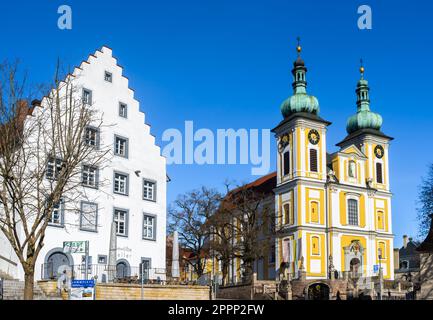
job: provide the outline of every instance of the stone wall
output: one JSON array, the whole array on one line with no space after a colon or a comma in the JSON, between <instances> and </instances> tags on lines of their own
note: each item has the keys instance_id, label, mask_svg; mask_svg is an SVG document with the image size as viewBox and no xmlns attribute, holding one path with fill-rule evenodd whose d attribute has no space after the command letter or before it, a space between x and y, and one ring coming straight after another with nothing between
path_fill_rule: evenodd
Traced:
<instances>
[{"instance_id":1,"label":"stone wall","mask_svg":"<svg viewBox=\"0 0 433 320\"><path fill-rule=\"evenodd\" d=\"M418 299L425 300L433 300L433 254L429 253L424 253L421 255L420 278L421 289L417 297Z\"/></svg>"},{"instance_id":2,"label":"stone wall","mask_svg":"<svg viewBox=\"0 0 433 320\"><path fill-rule=\"evenodd\" d=\"M143 300L210 300L210 288L207 286L194 286L172 285L143 285ZM106 284L98 283L96 286L96 300L141 300L141 286L132 284ZM46 294L57 294L57 285L55 281L40 281L38 284Z\"/></svg>"},{"instance_id":3,"label":"stone wall","mask_svg":"<svg viewBox=\"0 0 433 320\"><path fill-rule=\"evenodd\" d=\"M247 284L245 285L231 285L220 287L218 288L216 296L219 299L234 299L251 300L252 298L252 286L251 284Z\"/></svg>"}]
</instances>

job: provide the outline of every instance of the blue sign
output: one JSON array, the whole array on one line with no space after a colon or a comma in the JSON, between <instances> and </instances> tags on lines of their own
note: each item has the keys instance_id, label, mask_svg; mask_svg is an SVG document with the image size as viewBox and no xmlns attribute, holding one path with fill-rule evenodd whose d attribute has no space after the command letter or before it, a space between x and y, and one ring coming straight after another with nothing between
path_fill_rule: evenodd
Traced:
<instances>
[{"instance_id":1,"label":"blue sign","mask_svg":"<svg viewBox=\"0 0 433 320\"><path fill-rule=\"evenodd\" d=\"M83 288L94 287L95 285L95 284L94 280L72 280L71 285L72 288Z\"/></svg>"},{"instance_id":2,"label":"blue sign","mask_svg":"<svg viewBox=\"0 0 433 320\"><path fill-rule=\"evenodd\" d=\"M374 265L374 273L380 272L379 271L379 265Z\"/></svg>"}]
</instances>

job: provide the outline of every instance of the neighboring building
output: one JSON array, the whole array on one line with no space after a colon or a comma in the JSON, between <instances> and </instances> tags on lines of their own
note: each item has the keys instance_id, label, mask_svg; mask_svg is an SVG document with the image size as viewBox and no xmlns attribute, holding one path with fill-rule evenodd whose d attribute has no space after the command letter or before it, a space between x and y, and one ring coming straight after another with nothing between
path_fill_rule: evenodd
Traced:
<instances>
[{"instance_id":1,"label":"neighboring building","mask_svg":"<svg viewBox=\"0 0 433 320\"><path fill-rule=\"evenodd\" d=\"M101 144L110 147L112 155L110 162L102 168L89 168L83 165L83 181L87 199L78 199L76 204L59 204L48 227L44 241L45 245L39 255L35 273L37 279L56 278L61 270L73 268L75 276L82 278L84 274L84 265L83 254L71 254L63 252L63 241L89 241L89 277L98 276L99 281L106 279L112 221L115 220L117 231L117 255L116 270L118 278L140 275L139 267L143 262L146 267L146 277L165 279L166 221L166 159L161 156L160 149L155 143L155 137L151 135L149 125L145 124L145 114L140 111L139 103L134 97L134 91L129 88L128 79L122 74L123 70L112 55L112 50L104 46L73 70L73 83L86 102L93 105L103 113L103 127L95 131L89 127L86 138L97 146ZM14 254L2 235L0 242L1 271L9 273L16 278L23 279L23 273ZM75 214L69 215L65 206L81 207L79 217ZM43 108L46 103L45 97L39 104ZM98 180L109 182L98 184ZM96 214L87 215L88 211Z\"/></svg>"},{"instance_id":2,"label":"neighboring building","mask_svg":"<svg viewBox=\"0 0 433 320\"><path fill-rule=\"evenodd\" d=\"M433 300L433 215L431 215L431 224L429 232L427 236L417 249L417 251L421 254L420 271L420 275L419 280L421 288L417 298L423 300Z\"/></svg>"},{"instance_id":3,"label":"neighboring building","mask_svg":"<svg viewBox=\"0 0 433 320\"><path fill-rule=\"evenodd\" d=\"M403 239L403 245L398 251L398 262L395 266L396 279L398 273L399 277L410 273L414 276L414 273L419 273L420 265L420 254L417 250L417 247L421 244L418 242L413 240L413 238L408 238L408 236L404 234Z\"/></svg>"},{"instance_id":4,"label":"neighboring building","mask_svg":"<svg viewBox=\"0 0 433 320\"><path fill-rule=\"evenodd\" d=\"M298 46L298 56L292 71L294 78L293 86L294 94L281 104L282 114L284 118L273 131L277 140L277 180L275 190L275 207L278 229L276 244L276 268L277 274L283 262L287 264L293 278L298 278L301 270L306 273L306 279L327 279L331 273L340 277L346 272L360 277L371 277L377 275L381 265L385 279L394 279L392 219L389 171L389 142L393 139L381 132L382 117L370 110L370 102L368 82L364 77L364 68L361 66L361 77L357 84L357 113L348 119L346 130L348 134L338 145L339 151L331 154L327 152L327 130L331 123L319 117L319 104L317 98L307 94L306 67L300 55L301 48Z\"/></svg>"}]
</instances>

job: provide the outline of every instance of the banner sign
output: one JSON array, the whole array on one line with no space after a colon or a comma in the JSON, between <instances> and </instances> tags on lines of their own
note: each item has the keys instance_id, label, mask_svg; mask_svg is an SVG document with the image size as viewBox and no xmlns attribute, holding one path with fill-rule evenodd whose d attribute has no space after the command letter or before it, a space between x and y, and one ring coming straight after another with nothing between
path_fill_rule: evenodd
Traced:
<instances>
[{"instance_id":1,"label":"banner sign","mask_svg":"<svg viewBox=\"0 0 433 320\"><path fill-rule=\"evenodd\" d=\"M71 285L70 296L70 300L94 300L95 298L95 284L94 280L72 280Z\"/></svg>"},{"instance_id":2,"label":"banner sign","mask_svg":"<svg viewBox=\"0 0 433 320\"><path fill-rule=\"evenodd\" d=\"M85 253L86 251L86 241L66 241L64 242L63 243L63 251L66 253Z\"/></svg>"}]
</instances>

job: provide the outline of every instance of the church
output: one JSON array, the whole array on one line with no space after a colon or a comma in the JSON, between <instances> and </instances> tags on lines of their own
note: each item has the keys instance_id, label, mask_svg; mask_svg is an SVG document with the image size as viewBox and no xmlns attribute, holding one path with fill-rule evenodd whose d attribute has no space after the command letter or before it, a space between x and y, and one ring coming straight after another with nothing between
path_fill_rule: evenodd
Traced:
<instances>
[{"instance_id":1,"label":"church","mask_svg":"<svg viewBox=\"0 0 433 320\"><path fill-rule=\"evenodd\" d=\"M340 149L334 153L327 153L327 132L330 122L320 117L318 99L307 93L307 67L301 56L301 48L299 44L297 48L298 55L293 68L293 95L282 103L281 110L284 119L272 130L277 140L277 169L275 193L275 206L277 231L275 240L276 272L281 273L281 265L286 267L293 280L304 274L305 279L320 279L344 277L346 272L361 278L378 276L379 272L383 272L383 279L394 279L391 197L389 174L389 145L392 138L381 132L382 118L379 114L371 112L368 81L364 78L364 66L360 67L360 78L356 86L357 106L356 113L348 118L346 130L348 135L336 144Z\"/></svg>"}]
</instances>

